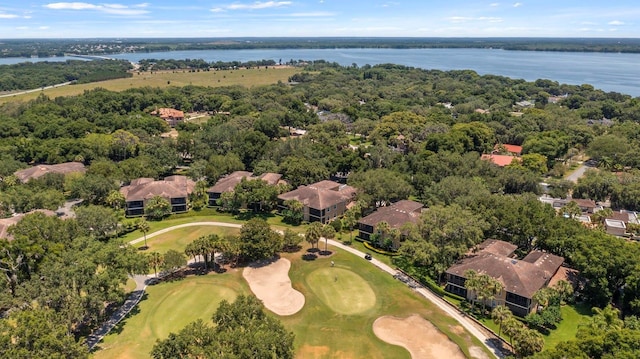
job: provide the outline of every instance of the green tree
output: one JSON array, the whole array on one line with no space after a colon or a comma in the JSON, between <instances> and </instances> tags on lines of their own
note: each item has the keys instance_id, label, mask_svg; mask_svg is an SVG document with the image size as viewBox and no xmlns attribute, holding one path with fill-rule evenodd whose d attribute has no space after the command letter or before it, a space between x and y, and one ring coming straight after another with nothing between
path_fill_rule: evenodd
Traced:
<instances>
[{"instance_id":1,"label":"green tree","mask_svg":"<svg viewBox=\"0 0 640 359\"><path fill-rule=\"evenodd\" d=\"M408 198L413 191L413 187L399 174L390 170L384 169L374 169L363 172L353 173L348 180L349 184L361 190L363 196L366 200L369 207L374 208L381 205L387 204Z\"/></svg>"},{"instance_id":2,"label":"green tree","mask_svg":"<svg viewBox=\"0 0 640 359\"><path fill-rule=\"evenodd\" d=\"M256 297L240 295L232 305L225 300L221 302L212 319L215 325L208 325L200 321L192 323L176 334L171 333L167 339L159 341L154 345L151 355L154 359L183 358L233 358L237 359L274 358L292 359L294 355L294 336L292 332L288 332L278 320L265 313L261 302Z\"/></svg>"},{"instance_id":3,"label":"green tree","mask_svg":"<svg viewBox=\"0 0 640 359\"><path fill-rule=\"evenodd\" d=\"M164 262L164 257L161 253L155 252L151 252L148 257L149 265L154 269L155 277L158 277L158 269L162 267Z\"/></svg>"},{"instance_id":4,"label":"green tree","mask_svg":"<svg viewBox=\"0 0 640 359\"><path fill-rule=\"evenodd\" d=\"M136 222L136 226L139 231L143 233L144 239L144 248L146 249L148 248L146 235L150 230L150 226L149 224L144 217L143 218L139 218Z\"/></svg>"},{"instance_id":5,"label":"green tree","mask_svg":"<svg viewBox=\"0 0 640 359\"><path fill-rule=\"evenodd\" d=\"M312 222L307 228L305 232L305 239L310 245L311 243L312 249L317 244L322 236L322 232L323 226L320 222Z\"/></svg>"},{"instance_id":6,"label":"green tree","mask_svg":"<svg viewBox=\"0 0 640 359\"><path fill-rule=\"evenodd\" d=\"M160 220L169 215L172 209L171 205L168 200L162 197L158 196L154 196L146 202L145 207L145 213L146 217L152 220Z\"/></svg>"},{"instance_id":7,"label":"green tree","mask_svg":"<svg viewBox=\"0 0 640 359\"><path fill-rule=\"evenodd\" d=\"M499 305L494 308L491 313L491 316L495 324L499 325L499 331L498 336L501 335L504 323L513 317L513 314L509 308L503 305Z\"/></svg>"},{"instance_id":8,"label":"green tree","mask_svg":"<svg viewBox=\"0 0 640 359\"><path fill-rule=\"evenodd\" d=\"M328 251L328 240L333 239L334 239L336 235L336 231L333 226L329 223L328 223L323 226L321 232L323 238L324 236L325 240L325 248L324 250L326 254Z\"/></svg>"},{"instance_id":9,"label":"green tree","mask_svg":"<svg viewBox=\"0 0 640 359\"><path fill-rule=\"evenodd\" d=\"M416 267L424 268L414 268L423 271L428 271L433 278L440 278L444 271L465 254L470 248L484 240L484 230L488 228L488 224L477 214L454 204L446 207L436 205L424 212L416 224L408 228L406 240L400 248L399 253ZM416 247L416 243L423 243ZM421 259L416 261L417 257Z\"/></svg>"},{"instance_id":10,"label":"green tree","mask_svg":"<svg viewBox=\"0 0 640 359\"><path fill-rule=\"evenodd\" d=\"M187 261L183 253L177 251L172 249L163 254L163 259L162 263L160 267L161 267L163 271L173 271L182 267L186 265Z\"/></svg>"},{"instance_id":11,"label":"green tree","mask_svg":"<svg viewBox=\"0 0 640 359\"><path fill-rule=\"evenodd\" d=\"M113 210L100 206L90 205L88 206L80 207L75 210L77 223L84 231L85 235L92 235L101 240L113 236L118 224L118 219L115 212Z\"/></svg>"},{"instance_id":12,"label":"green tree","mask_svg":"<svg viewBox=\"0 0 640 359\"><path fill-rule=\"evenodd\" d=\"M286 228L283 233L283 249L286 251L291 251L298 250L303 239L299 234L288 228Z\"/></svg>"},{"instance_id":13,"label":"green tree","mask_svg":"<svg viewBox=\"0 0 640 359\"><path fill-rule=\"evenodd\" d=\"M52 309L29 309L13 311L8 318L0 319L0 351L5 358L89 358L88 348L84 343L76 341L72 333L67 332L64 319Z\"/></svg>"},{"instance_id":14,"label":"green tree","mask_svg":"<svg viewBox=\"0 0 640 359\"><path fill-rule=\"evenodd\" d=\"M294 225L299 225L303 221L304 217L304 206L301 202L294 199L284 201L283 206L284 204L285 208L282 212L284 222Z\"/></svg>"},{"instance_id":15,"label":"green tree","mask_svg":"<svg viewBox=\"0 0 640 359\"><path fill-rule=\"evenodd\" d=\"M246 222L242 227L240 233L240 246L241 251L240 255L243 260L250 261L271 258L282 249L282 238L280 234L272 230L269 225L265 220L258 218L253 218Z\"/></svg>"}]
</instances>

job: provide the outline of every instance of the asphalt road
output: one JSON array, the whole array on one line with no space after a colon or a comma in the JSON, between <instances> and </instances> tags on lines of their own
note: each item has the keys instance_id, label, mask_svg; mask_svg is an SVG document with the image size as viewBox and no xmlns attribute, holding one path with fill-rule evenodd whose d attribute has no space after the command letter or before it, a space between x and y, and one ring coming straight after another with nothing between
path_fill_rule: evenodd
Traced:
<instances>
[{"instance_id":1,"label":"asphalt road","mask_svg":"<svg viewBox=\"0 0 640 359\"><path fill-rule=\"evenodd\" d=\"M581 178L589 167L583 164L565 178L565 180L577 183L578 179Z\"/></svg>"},{"instance_id":2,"label":"asphalt road","mask_svg":"<svg viewBox=\"0 0 640 359\"><path fill-rule=\"evenodd\" d=\"M6 94L0 95L0 98L6 97L10 97L30 93L41 91L54 88L68 85L73 83L73 81L69 81L71 82L60 83L62 84L57 84L40 88L28 90Z\"/></svg>"}]
</instances>

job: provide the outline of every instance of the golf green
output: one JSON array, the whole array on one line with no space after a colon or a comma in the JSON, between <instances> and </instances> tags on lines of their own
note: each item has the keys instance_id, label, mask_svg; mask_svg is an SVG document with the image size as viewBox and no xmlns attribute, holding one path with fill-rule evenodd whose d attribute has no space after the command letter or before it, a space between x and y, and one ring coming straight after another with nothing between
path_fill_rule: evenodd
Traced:
<instances>
[{"instance_id":1,"label":"golf green","mask_svg":"<svg viewBox=\"0 0 640 359\"><path fill-rule=\"evenodd\" d=\"M324 304L331 308L334 312L346 315L360 314L374 307L376 303L376 296L374 292L367 282L357 274L349 270L336 267L326 267L317 269L307 275L306 281L313 292Z\"/></svg>"},{"instance_id":2,"label":"golf green","mask_svg":"<svg viewBox=\"0 0 640 359\"><path fill-rule=\"evenodd\" d=\"M242 288L233 288L227 285L227 280L221 280L220 276L210 275L209 276L189 277L183 280L170 283L163 283L147 288L147 296L138 306L140 312L133 313L111 332L98 346L103 349L96 352L93 358L147 358L154 344L157 339L164 339L172 332L177 332L189 323L200 318L210 324L210 319L222 300L234 301L239 292L244 292Z\"/></svg>"}]
</instances>

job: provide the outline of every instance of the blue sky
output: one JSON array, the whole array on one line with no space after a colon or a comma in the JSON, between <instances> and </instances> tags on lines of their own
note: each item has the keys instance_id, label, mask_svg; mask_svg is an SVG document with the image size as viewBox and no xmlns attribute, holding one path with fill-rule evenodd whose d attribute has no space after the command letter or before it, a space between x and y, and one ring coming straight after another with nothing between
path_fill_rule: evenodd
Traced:
<instances>
[{"instance_id":1,"label":"blue sky","mask_svg":"<svg viewBox=\"0 0 640 359\"><path fill-rule=\"evenodd\" d=\"M122 0L62 2L35 0L0 0L0 38L78 38L101 37L241 37L306 36L448 37L640 37L640 2L636 0L616 0L612 1L574 0L468 1L458 0L438 1L426 0L394 1L308 0L274 1L160 0Z\"/></svg>"}]
</instances>

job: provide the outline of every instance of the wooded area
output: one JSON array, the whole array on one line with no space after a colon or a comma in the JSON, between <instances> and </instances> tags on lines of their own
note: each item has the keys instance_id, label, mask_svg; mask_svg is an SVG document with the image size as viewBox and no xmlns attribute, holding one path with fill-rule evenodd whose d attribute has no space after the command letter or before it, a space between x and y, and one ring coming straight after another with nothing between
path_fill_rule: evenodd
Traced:
<instances>
[{"instance_id":1,"label":"wooded area","mask_svg":"<svg viewBox=\"0 0 640 359\"><path fill-rule=\"evenodd\" d=\"M430 208L408 232L396 258L400 267L424 280L438 281L447 267L486 237L515 243L523 254L536 247L564 257L567 264L580 271L585 280L578 297L602 309L613 302L628 316L640 314L640 251L638 243L585 227L574 219L557 215L555 209L539 201L541 176L549 176L552 194L565 199L571 189L575 198L610 199L612 207L640 211L640 100L616 93L605 93L588 85L572 86L545 80L529 82L467 71L422 70L395 65L346 67L317 60L285 83L251 88L225 87L138 88L117 93L98 89L74 97L50 99L44 96L27 103L10 103L0 107L0 212L3 217L40 208L56 209L66 198L84 198L77 220L62 220L38 214L28 216L13 229L14 241L0 241L0 269L5 273L0 309L16 318L31 315L25 308L58 318L69 335L81 335L106 313L102 305L122 300L121 283L144 262L138 253L120 248L116 232L134 226L122 217L122 199L115 194L120 186L140 177L160 178L183 172L205 189L224 175L237 170L281 173L293 188L333 177L359 189L356 218L374 211L375 207L411 197ZM88 166L86 174L49 175L22 184L12 173L33 164L52 164L78 160ZM275 209L278 191L244 182L230 202L261 203L250 208L257 212ZM177 139L160 135L170 130L165 121L149 114L159 106L211 114L207 121L179 123ZM501 144L523 145L522 161L501 167L480 158ZM256 240L243 255L246 261L282 249L282 238L246 234ZM586 153L599 165L574 184L561 179L580 153ZM290 128L306 128L304 136L290 136ZM264 233L264 224L251 222L257 232ZM615 323L637 335L637 327ZM573 351L581 342L565 346ZM0 345L14 345L0 338ZM78 350L71 342L68 351ZM531 106L516 105L526 100Z\"/></svg>"},{"instance_id":2,"label":"wooded area","mask_svg":"<svg viewBox=\"0 0 640 359\"><path fill-rule=\"evenodd\" d=\"M25 62L13 65L0 65L0 92L4 91L27 90L50 86L68 82L84 83L100 81L118 78L130 77L133 75L127 72L133 67L128 61L104 60L87 61L79 60L68 60L64 62Z\"/></svg>"}]
</instances>

